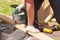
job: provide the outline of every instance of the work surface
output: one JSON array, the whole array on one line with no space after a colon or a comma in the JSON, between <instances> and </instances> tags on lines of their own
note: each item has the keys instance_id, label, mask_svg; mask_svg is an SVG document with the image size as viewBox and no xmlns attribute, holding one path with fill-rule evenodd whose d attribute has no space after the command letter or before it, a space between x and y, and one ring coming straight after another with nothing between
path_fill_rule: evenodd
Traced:
<instances>
[{"instance_id":1,"label":"work surface","mask_svg":"<svg viewBox=\"0 0 60 40\"><path fill-rule=\"evenodd\" d=\"M38 38L40 40L60 40L60 31L57 31L52 34L48 34L40 32L39 33L35 33L27 32L34 37ZM17 28L25 32L25 27L22 25L15 25L16 27Z\"/></svg>"},{"instance_id":2,"label":"work surface","mask_svg":"<svg viewBox=\"0 0 60 40\"><path fill-rule=\"evenodd\" d=\"M54 34L45 34L52 38L56 40L60 40L60 31L56 31L54 32L52 33Z\"/></svg>"}]
</instances>

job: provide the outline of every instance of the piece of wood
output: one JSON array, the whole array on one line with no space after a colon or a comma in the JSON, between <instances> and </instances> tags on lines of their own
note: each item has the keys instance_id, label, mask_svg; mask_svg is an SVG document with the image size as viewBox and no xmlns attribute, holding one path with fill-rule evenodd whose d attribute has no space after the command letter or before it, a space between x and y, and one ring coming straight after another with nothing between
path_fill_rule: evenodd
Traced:
<instances>
[{"instance_id":1,"label":"piece of wood","mask_svg":"<svg viewBox=\"0 0 60 40\"><path fill-rule=\"evenodd\" d=\"M10 35L6 40L22 40L28 35L26 34L22 31L18 29Z\"/></svg>"},{"instance_id":2,"label":"piece of wood","mask_svg":"<svg viewBox=\"0 0 60 40\"><path fill-rule=\"evenodd\" d=\"M1 19L7 23L12 24L14 25L14 21L10 18L4 15L0 14L0 19Z\"/></svg>"},{"instance_id":3,"label":"piece of wood","mask_svg":"<svg viewBox=\"0 0 60 40\"><path fill-rule=\"evenodd\" d=\"M28 37L22 40L40 40L34 37L30 37L32 36Z\"/></svg>"},{"instance_id":4,"label":"piece of wood","mask_svg":"<svg viewBox=\"0 0 60 40\"><path fill-rule=\"evenodd\" d=\"M54 40L54 39L48 36L43 33L39 32L40 33L35 33L27 32L34 37L38 38L40 40ZM24 32L25 32L25 28L24 25L17 25L19 24L15 25L15 27L23 31Z\"/></svg>"},{"instance_id":5,"label":"piece of wood","mask_svg":"<svg viewBox=\"0 0 60 40\"><path fill-rule=\"evenodd\" d=\"M53 14L51 14L43 21L46 22L47 22L51 20L53 16Z\"/></svg>"},{"instance_id":6,"label":"piece of wood","mask_svg":"<svg viewBox=\"0 0 60 40\"><path fill-rule=\"evenodd\" d=\"M39 9L35 12L37 12L36 15L38 15L34 17L36 17L36 21L37 19L39 23L42 21L44 21L46 13L45 15L45 13L44 6L45 8L45 4L44 1L41 5L40 7L39 5ZM37 2L37 4L36 7L38 4ZM44 0L42 0L42 1L43 1ZM42 17L42 15L43 15L43 16Z\"/></svg>"},{"instance_id":7,"label":"piece of wood","mask_svg":"<svg viewBox=\"0 0 60 40\"><path fill-rule=\"evenodd\" d=\"M49 0L44 0L45 4L43 5L45 5L44 9L45 9L50 5Z\"/></svg>"},{"instance_id":8,"label":"piece of wood","mask_svg":"<svg viewBox=\"0 0 60 40\"><path fill-rule=\"evenodd\" d=\"M56 22L48 22L48 25L52 27L54 25L60 25Z\"/></svg>"},{"instance_id":9,"label":"piece of wood","mask_svg":"<svg viewBox=\"0 0 60 40\"><path fill-rule=\"evenodd\" d=\"M35 16L39 23L42 21L44 22L45 19L48 19L46 21L50 20L51 16L49 19L47 18L49 14L50 17L50 5L49 0L43 0L45 1L41 0L44 1L40 4L42 5L38 7L40 8L36 11L37 13L36 12L37 16L38 17ZM36 6L39 4L38 2Z\"/></svg>"},{"instance_id":10,"label":"piece of wood","mask_svg":"<svg viewBox=\"0 0 60 40\"><path fill-rule=\"evenodd\" d=\"M10 35L10 34L2 32L1 39L2 40L6 40Z\"/></svg>"},{"instance_id":11,"label":"piece of wood","mask_svg":"<svg viewBox=\"0 0 60 40\"><path fill-rule=\"evenodd\" d=\"M48 22L53 18L54 14L53 9L52 10L51 6L48 6L46 10L45 8L46 17L44 21L44 22ZM48 13L49 13L49 14L48 15Z\"/></svg>"}]
</instances>

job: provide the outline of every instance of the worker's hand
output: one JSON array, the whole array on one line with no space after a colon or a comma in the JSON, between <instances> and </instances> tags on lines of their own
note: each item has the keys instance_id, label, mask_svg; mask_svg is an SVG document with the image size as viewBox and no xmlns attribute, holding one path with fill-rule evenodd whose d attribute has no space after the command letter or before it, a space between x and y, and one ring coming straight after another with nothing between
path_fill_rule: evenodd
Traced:
<instances>
[{"instance_id":1,"label":"worker's hand","mask_svg":"<svg viewBox=\"0 0 60 40\"><path fill-rule=\"evenodd\" d=\"M24 4L21 4L15 8L20 12L20 11L25 5Z\"/></svg>"}]
</instances>

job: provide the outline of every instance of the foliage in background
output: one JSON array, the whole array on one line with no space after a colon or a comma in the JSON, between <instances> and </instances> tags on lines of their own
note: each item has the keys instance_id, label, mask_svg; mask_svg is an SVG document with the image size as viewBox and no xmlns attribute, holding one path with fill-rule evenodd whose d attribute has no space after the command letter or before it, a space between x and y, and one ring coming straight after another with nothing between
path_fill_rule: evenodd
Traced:
<instances>
[{"instance_id":1,"label":"foliage in background","mask_svg":"<svg viewBox=\"0 0 60 40\"><path fill-rule=\"evenodd\" d=\"M21 0L0 0L0 13L7 15L11 15L11 14L14 9L15 8L13 8L9 5L19 5L21 2Z\"/></svg>"}]
</instances>

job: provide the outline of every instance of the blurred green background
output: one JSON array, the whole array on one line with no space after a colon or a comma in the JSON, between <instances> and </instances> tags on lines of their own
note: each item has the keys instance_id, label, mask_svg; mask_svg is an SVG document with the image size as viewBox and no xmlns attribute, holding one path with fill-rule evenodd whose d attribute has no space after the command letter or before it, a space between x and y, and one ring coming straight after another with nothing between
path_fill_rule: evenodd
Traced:
<instances>
[{"instance_id":1,"label":"blurred green background","mask_svg":"<svg viewBox=\"0 0 60 40\"><path fill-rule=\"evenodd\" d=\"M12 15L11 14L13 11L15 9L10 6L12 5L18 5L22 3L22 1L20 0L0 0L0 14L8 15Z\"/></svg>"}]
</instances>

